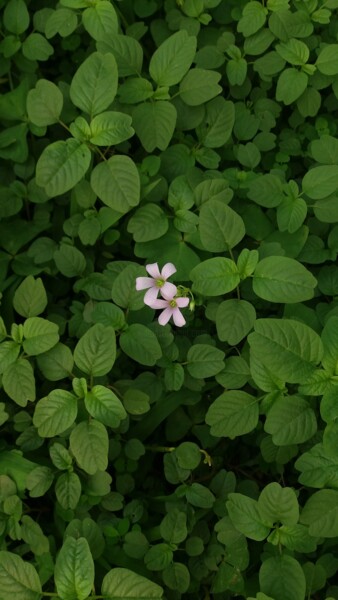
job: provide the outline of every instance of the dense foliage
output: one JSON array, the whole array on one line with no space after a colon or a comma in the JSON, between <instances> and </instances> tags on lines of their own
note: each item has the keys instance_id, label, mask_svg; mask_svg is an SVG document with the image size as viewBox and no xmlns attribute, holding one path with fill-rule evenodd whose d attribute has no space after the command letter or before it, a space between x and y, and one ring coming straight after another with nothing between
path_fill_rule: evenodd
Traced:
<instances>
[{"instance_id":1,"label":"dense foliage","mask_svg":"<svg viewBox=\"0 0 338 600\"><path fill-rule=\"evenodd\" d=\"M59 0L0 0L1 36L0 159L0 599L37 600L50 596L63 600L249 599L266 600L338 599L338 421L338 121L338 0ZM158 322L159 312L144 303L145 291L135 289L151 264L176 266L169 280L177 286L184 326L177 307L176 324Z\"/></svg>"}]
</instances>

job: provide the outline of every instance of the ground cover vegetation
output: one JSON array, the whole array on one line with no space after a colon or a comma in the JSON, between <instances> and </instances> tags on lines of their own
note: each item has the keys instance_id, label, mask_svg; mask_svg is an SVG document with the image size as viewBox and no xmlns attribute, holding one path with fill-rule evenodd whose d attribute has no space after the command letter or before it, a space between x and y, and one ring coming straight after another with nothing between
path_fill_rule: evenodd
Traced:
<instances>
[{"instance_id":1,"label":"ground cover vegetation","mask_svg":"<svg viewBox=\"0 0 338 600\"><path fill-rule=\"evenodd\" d=\"M0 167L0 600L40 600L47 597L63 600L169 600L190 599L305 600L338 599L338 287L338 0L68 0L0 0L1 36Z\"/></svg>"}]
</instances>

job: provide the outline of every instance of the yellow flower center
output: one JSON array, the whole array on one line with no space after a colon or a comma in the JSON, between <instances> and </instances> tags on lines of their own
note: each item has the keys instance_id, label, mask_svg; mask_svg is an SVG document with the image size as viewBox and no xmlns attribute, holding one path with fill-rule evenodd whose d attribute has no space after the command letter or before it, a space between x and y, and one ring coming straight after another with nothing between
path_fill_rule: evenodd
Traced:
<instances>
[{"instance_id":1,"label":"yellow flower center","mask_svg":"<svg viewBox=\"0 0 338 600\"><path fill-rule=\"evenodd\" d=\"M156 286L160 288L164 285L165 281L166 280L161 279L157 279L156 282Z\"/></svg>"},{"instance_id":2,"label":"yellow flower center","mask_svg":"<svg viewBox=\"0 0 338 600\"><path fill-rule=\"evenodd\" d=\"M169 302L170 307L175 308L177 305L176 301L173 299Z\"/></svg>"}]
</instances>

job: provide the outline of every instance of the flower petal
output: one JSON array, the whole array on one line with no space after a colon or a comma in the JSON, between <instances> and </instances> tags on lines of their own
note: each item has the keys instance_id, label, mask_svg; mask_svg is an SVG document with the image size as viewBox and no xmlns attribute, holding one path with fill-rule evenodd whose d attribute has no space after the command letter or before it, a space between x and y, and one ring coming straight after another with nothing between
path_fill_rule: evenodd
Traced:
<instances>
[{"instance_id":1,"label":"flower petal","mask_svg":"<svg viewBox=\"0 0 338 600\"><path fill-rule=\"evenodd\" d=\"M176 294L177 292L177 287L173 284L169 282L165 282L163 286L160 289L161 296L165 298L167 300L172 300Z\"/></svg>"},{"instance_id":2,"label":"flower petal","mask_svg":"<svg viewBox=\"0 0 338 600\"><path fill-rule=\"evenodd\" d=\"M181 308L186 307L188 306L189 302L189 298L183 297L179 298L175 298L177 306Z\"/></svg>"},{"instance_id":3,"label":"flower petal","mask_svg":"<svg viewBox=\"0 0 338 600\"><path fill-rule=\"evenodd\" d=\"M149 288L154 286L155 284L154 280L152 278L148 277L137 277L136 280L136 290L141 290Z\"/></svg>"},{"instance_id":4,"label":"flower petal","mask_svg":"<svg viewBox=\"0 0 338 600\"><path fill-rule=\"evenodd\" d=\"M149 288L144 297L144 303L149 306L153 308L153 304L157 299L159 288L156 286Z\"/></svg>"},{"instance_id":5,"label":"flower petal","mask_svg":"<svg viewBox=\"0 0 338 600\"><path fill-rule=\"evenodd\" d=\"M159 324L163 326L167 324L171 317L173 313L173 309L168 307L162 312L158 318L158 320Z\"/></svg>"},{"instance_id":6,"label":"flower petal","mask_svg":"<svg viewBox=\"0 0 338 600\"><path fill-rule=\"evenodd\" d=\"M162 269L162 270L161 274L164 279L168 279L171 275L175 273L177 270L175 267L172 263L166 263Z\"/></svg>"},{"instance_id":7,"label":"flower petal","mask_svg":"<svg viewBox=\"0 0 338 600\"><path fill-rule=\"evenodd\" d=\"M153 301L151 305L151 308L158 309L163 309L168 308L168 302L165 300L159 299L157 299Z\"/></svg>"},{"instance_id":8,"label":"flower petal","mask_svg":"<svg viewBox=\"0 0 338 600\"><path fill-rule=\"evenodd\" d=\"M158 263L153 263L145 266L146 270L154 279L161 279L161 274L159 270Z\"/></svg>"},{"instance_id":9,"label":"flower petal","mask_svg":"<svg viewBox=\"0 0 338 600\"><path fill-rule=\"evenodd\" d=\"M173 318L173 320L176 326L181 327L185 325L186 323L186 321L183 316L179 309L177 307L173 309L173 314L172 312Z\"/></svg>"}]
</instances>

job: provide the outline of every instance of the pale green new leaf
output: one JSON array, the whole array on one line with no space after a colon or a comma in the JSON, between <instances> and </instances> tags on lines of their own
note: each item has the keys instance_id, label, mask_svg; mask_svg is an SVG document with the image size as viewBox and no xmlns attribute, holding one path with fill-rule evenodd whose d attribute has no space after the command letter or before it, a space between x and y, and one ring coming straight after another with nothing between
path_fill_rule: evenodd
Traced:
<instances>
[{"instance_id":1,"label":"pale green new leaf","mask_svg":"<svg viewBox=\"0 0 338 600\"><path fill-rule=\"evenodd\" d=\"M65 390L55 389L50 392L47 396L38 401L35 410L33 418L33 423L41 437L53 437L62 433L74 423L77 415L77 399L75 395Z\"/></svg>"},{"instance_id":2,"label":"pale green new leaf","mask_svg":"<svg viewBox=\"0 0 338 600\"><path fill-rule=\"evenodd\" d=\"M118 71L116 61L114 57L111 53L104 54L96 52L90 55L80 66L73 77L70 89L70 96L73 103L79 108L92 117L106 110L113 101L117 92L118 78Z\"/></svg>"},{"instance_id":3,"label":"pale green new leaf","mask_svg":"<svg viewBox=\"0 0 338 600\"><path fill-rule=\"evenodd\" d=\"M247 434L257 426L259 415L259 407L257 399L243 391L239 390L229 390L221 394L210 406L206 414L206 423L211 427L210 434L216 437L229 437L231 440L238 436Z\"/></svg>"},{"instance_id":4,"label":"pale green new leaf","mask_svg":"<svg viewBox=\"0 0 338 600\"><path fill-rule=\"evenodd\" d=\"M52 143L45 148L39 158L36 167L36 181L37 185L44 188L46 193L50 197L59 196L73 188L83 177L89 168L91 157L91 153L88 147L80 141L70 138L65 141L60 140Z\"/></svg>"},{"instance_id":5,"label":"pale green new leaf","mask_svg":"<svg viewBox=\"0 0 338 600\"><path fill-rule=\"evenodd\" d=\"M63 106L63 96L59 88L53 83L44 79L39 79L35 87L28 92L27 99L27 111L30 121L37 126L47 126L58 122Z\"/></svg>"},{"instance_id":6,"label":"pale green new leaf","mask_svg":"<svg viewBox=\"0 0 338 600\"><path fill-rule=\"evenodd\" d=\"M0 586L1 600L40 600L42 597L42 590L40 580L37 572L33 565L23 559L17 554L5 551L0 551Z\"/></svg>"},{"instance_id":7,"label":"pale green new leaf","mask_svg":"<svg viewBox=\"0 0 338 600\"><path fill-rule=\"evenodd\" d=\"M87 540L83 537L76 539L72 537L67 537L56 559L54 576L55 580L55 584L58 595L61 600L85 600L89 595L92 589L94 582L94 563Z\"/></svg>"},{"instance_id":8,"label":"pale green new leaf","mask_svg":"<svg viewBox=\"0 0 338 600\"><path fill-rule=\"evenodd\" d=\"M292 444L299 444L304 442L313 437L317 430L317 422L315 413L307 401L299 396L289 396L280 398L276 400L268 412L264 428L266 432L271 434L273 443L278 446L286 446Z\"/></svg>"},{"instance_id":9,"label":"pale green new leaf","mask_svg":"<svg viewBox=\"0 0 338 600\"><path fill-rule=\"evenodd\" d=\"M69 438L70 444L70 449L75 458L80 468L90 475L94 475L98 471L105 471L108 464L108 435L106 427L97 420L93 419L87 422L84 421L78 424L72 431Z\"/></svg>"},{"instance_id":10,"label":"pale green new leaf","mask_svg":"<svg viewBox=\"0 0 338 600\"><path fill-rule=\"evenodd\" d=\"M242 219L232 208L220 201L212 199L202 205L199 217L199 230L202 243L206 250L213 252L223 252L233 248L241 241L245 234L245 226Z\"/></svg>"},{"instance_id":11,"label":"pale green new leaf","mask_svg":"<svg viewBox=\"0 0 338 600\"><path fill-rule=\"evenodd\" d=\"M127 415L126 411L119 398L109 389L101 385L95 385L85 396L85 406L90 415L104 424L113 428L119 427L121 420L125 419Z\"/></svg>"},{"instance_id":12,"label":"pale green new leaf","mask_svg":"<svg viewBox=\"0 0 338 600\"><path fill-rule=\"evenodd\" d=\"M163 590L159 585L128 569L122 568L114 568L106 574L103 579L101 592L105 600L161 600L163 594Z\"/></svg>"},{"instance_id":13,"label":"pale green new leaf","mask_svg":"<svg viewBox=\"0 0 338 600\"><path fill-rule=\"evenodd\" d=\"M113 209L121 213L126 213L133 207L138 206L140 199L140 179L138 171L135 164L131 158L127 156L113 156L106 161L99 163L93 170L91 174L91 185L93 190L104 204Z\"/></svg>"},{"instance_id":14,"label":"pale green new leaf","mask_svg":"<svg viewBox=\"0 0 338 600\"><path fill-rule=\"evenodd\" d=\"M259 572L260 590L276 600L305 600L306 582L304 573L300 564L296 559L286 554L269 558L263 562Z\"/></svg>"},{"instance_id":15,"label":"pale green new leaf","mask_svg":"<svg viewBox=\"0 0 338 600\"><path fill-rule=\"evenodd\" d=\"M240 279L236 265L232 260L222 257L214 257L204 261L192 269L190 274L194 290L199 293L206 296L217 296L225 294L235 289L240 281Z\"/></svg>"},{"instance_id":16,"label":"pale green new leaf","mask_svg":"<svg viewBox=\"0 0 338 600\"><path fill-rule=\"evenodd\" d=\"M49 350L56 345L59 340L59 328L57 324L39 317L30 317L23 322L23 333L24 337L23 346L25 352L31 356L36 356Z\"/></svg>"},{"instance_id":17,"label":"pale green new leaf","mask_svg":"<svg viewBox=\"0 0 338 600\"><path fill-rule=\"evenodd\" d=\"M20 406L23 407L27 406L28 401L33 402L36 398L35 381L33 368L29 361L23 358L22 357L7 367L3 374L2 383L4 390L9 397Z\"/></svg>"},{"instance_id":18,"label":"pale green new leaf","mask_svg":"<svg viewBox=\"0 0 338 600\"><path fill-rule=\"evenodd\" d=\"M259 297L271 302L284 303L296 303L311 299L314 295L314 289L317 285L317 281L313 275L300 263L294 259L282 256L270 256L258 262L253 277L253 290Z\"/></svg>"},{"instance_id":19,"label":"pale green new leaf","mask_svg":"<svg viewBox=\"0 0 338 600\"><path fill-rule=\"evenodd\" d=\"M163 151L167 148L174 132L176 123L177 114L175 106L170 101L163 101L149 102L138 105L134 110L132 114L135 131L146 151L151 153L156 147Z\"/></svg>"},{"instance_id":20,"label":"pale green new leaf","mask_svg":"<svg viewBox=\"0 0 338 600\"><path fill-rule=\"evenodd\" d=\"M111 369L115 361L116 355L116 341L115 332L112 327L106 327L100 323L96 323L79 339L74 351L74 361L78 368L85 373L92 376L101 376L107 374Z\"/></svg>"},{"instance_id":21,"label":"pale green new leaf","mask_svg":"<svg viewBox=\"0 0 338 600\"><path fill-rule=\"evenodd\" d=\"M13 306L17 313L24 317L33 317L38 315L44 311L47 305L47 295L41 278L35 279L32 275L28 275L22 282L16 290L13 299Z\"/></svg>"},{"instance_id":22,"label":"pale green new leaf","mask_svg":"<svg viewBox=\"0 0 338 600\"><path fill-rule=\"evenodd\" d=\"M171 86L179 83L192 64L196 51L197 41L195 36L189 36L186 31L183 29L175 33L165 40L159 47L152 56L149 65L149 73L158 86Z\"/></svg>"}]
</instances>

